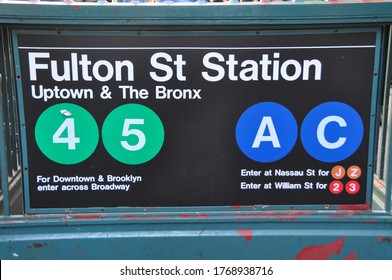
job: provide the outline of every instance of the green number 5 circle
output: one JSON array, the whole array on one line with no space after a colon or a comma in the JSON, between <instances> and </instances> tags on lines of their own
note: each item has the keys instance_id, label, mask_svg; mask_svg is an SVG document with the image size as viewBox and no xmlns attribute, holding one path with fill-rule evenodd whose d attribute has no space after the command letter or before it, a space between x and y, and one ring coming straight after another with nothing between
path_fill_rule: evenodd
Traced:
<instances>
[{"instance_id":1,"label":"green number 5 circle","mask_svg":"<svg viewBox=\"0 0 392 280\"><path fill-rule=\"evenodd\" d=\"M42 153L52 161L62 164L74 164L79 163L87 159L95 150L97 146L99 138L99 131L95 120L89 112L83 108L77 105L69 103L59 103L48 108L41 114L36 123L35 130L35 138L38 146Z\"/></svg>"},{"instance_id":2,"label":"green number 5 circle","mask_svg":"<svg viewBox=\"0 0 392 280\"><path fill-rule=\"evenodd\" d=\"M106 118L103 124L102 131L102 140L106 149L111 156L122 163L133 165L141 164L147 162L156 156L162 147L164 140L164 127L158 115L148 107L138 104L125 104L114 109Z\"/></svg>"}]
</instances>

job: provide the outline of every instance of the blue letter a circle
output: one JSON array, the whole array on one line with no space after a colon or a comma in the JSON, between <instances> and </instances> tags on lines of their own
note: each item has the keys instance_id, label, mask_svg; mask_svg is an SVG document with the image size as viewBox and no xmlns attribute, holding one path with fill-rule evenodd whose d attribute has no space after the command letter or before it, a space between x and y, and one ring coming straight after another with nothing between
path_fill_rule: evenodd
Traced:
<instances>
[{"instance_id":1,"label":"blue letter a circle","mask_svg":"<svg viewBox=\"0 0 392 280\"><path fill-rule=\"evenodd\" d=\"M266 163L276 161L286 156L293 148L297 139L298 133L298 129L296 121L291 112L285 107L277 103L271 102L261 102L250 107L242 114L237 123L236 130L236 137L237 143L241 151L249 158L255 161Z\"/></svg>"}]
</instances>

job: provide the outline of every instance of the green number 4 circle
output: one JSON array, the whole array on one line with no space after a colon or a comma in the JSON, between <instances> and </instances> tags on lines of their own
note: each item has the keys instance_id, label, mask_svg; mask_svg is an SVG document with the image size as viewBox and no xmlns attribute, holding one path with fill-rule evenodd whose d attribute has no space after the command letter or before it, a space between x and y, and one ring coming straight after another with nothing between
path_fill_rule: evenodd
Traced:
<instances>
[{"instance_id":1,"label":"green number 4 circle","mask_svg":"<svg viewBox=\"0 0 392 280\"><path fill-rule=\"evenodd\" d=\"M35 136L37 144L43 154L53 161L62 164L74 164L79 163L87 159L95 150L97 146L99 138L99 131L95 120L89 112L83 108L77 105L69 103L62 103L51 106L41 114L36 123L35 130Z\"/></svg>"},{"instance_id":2,"label":"green number 4 circle","mask_svg":"<svg viewBox=\"0 0 392 280\"><path fill-rule=\"evenodd\" d=\"M138 104L125 104L114 109L106 118L103 124L102 131L102 140L106 149L111 156L122 163L133 165L141 164L147 162L156 156L162 147L164 140L164 127L158 115L148 107Z\"/></svg>"}]
</instances>

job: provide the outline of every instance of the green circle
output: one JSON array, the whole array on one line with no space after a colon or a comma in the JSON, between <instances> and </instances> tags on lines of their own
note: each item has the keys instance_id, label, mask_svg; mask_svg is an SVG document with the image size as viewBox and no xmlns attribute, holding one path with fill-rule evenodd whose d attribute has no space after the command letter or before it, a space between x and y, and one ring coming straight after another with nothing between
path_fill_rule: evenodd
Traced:
<instances>
[{"instance_id":1,"label":"green circle","mask_svg":"<svg viewBox=\"0 0 392 280\"><path fill-rule=\"evenodd\" d=\"M150 160L156 156L162 147L164 140L164 127L158 115L148 107L138 104L125 104L114 109L106 118L103 124L102 131L102 140L105 147L108 152L112 157L121 162L126 164L135 165L144 163Z\"/></svg>"},{"instance_id":2,"label":"green circle","mask_svg":"<svg viewBox=\"0 0 392 280\"><path fill-rule=\"evenodd\" d=\"M62 164L74 164L79 163L87 159L95 150L97 146L99 138L99 134L98 127L95 120L89 112L83 108L77 105L69 103L60 103L52 106L48 108L41 114L36 123L35 130L35 136L38 147L44 155L53 161Z\"/></svg>"}]
</instances>

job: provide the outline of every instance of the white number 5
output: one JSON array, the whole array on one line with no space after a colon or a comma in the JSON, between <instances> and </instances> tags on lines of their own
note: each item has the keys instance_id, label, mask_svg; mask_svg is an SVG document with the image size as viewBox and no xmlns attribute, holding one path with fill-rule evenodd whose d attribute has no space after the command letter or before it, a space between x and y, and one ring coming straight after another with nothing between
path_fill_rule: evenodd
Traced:
<instances>
[{"instance_id":1,"label":"white number 5","mask_svg":"<svg viewBox=\"0 0 392 280\"><path fill-rule=\"evenodd\" d=\"M138 141L135 145L131 145L126 141L121 141L121 145L126 149L130 151L137 151L141 149L145 146L146 142L146 138L144 133L141 130L133 128L131 130L130 127L132 125L144 125L144 119L125 119L122 134L122 136L126 137L131 135L135 135L138 139Z\"/></svg>"}]
</instances>

